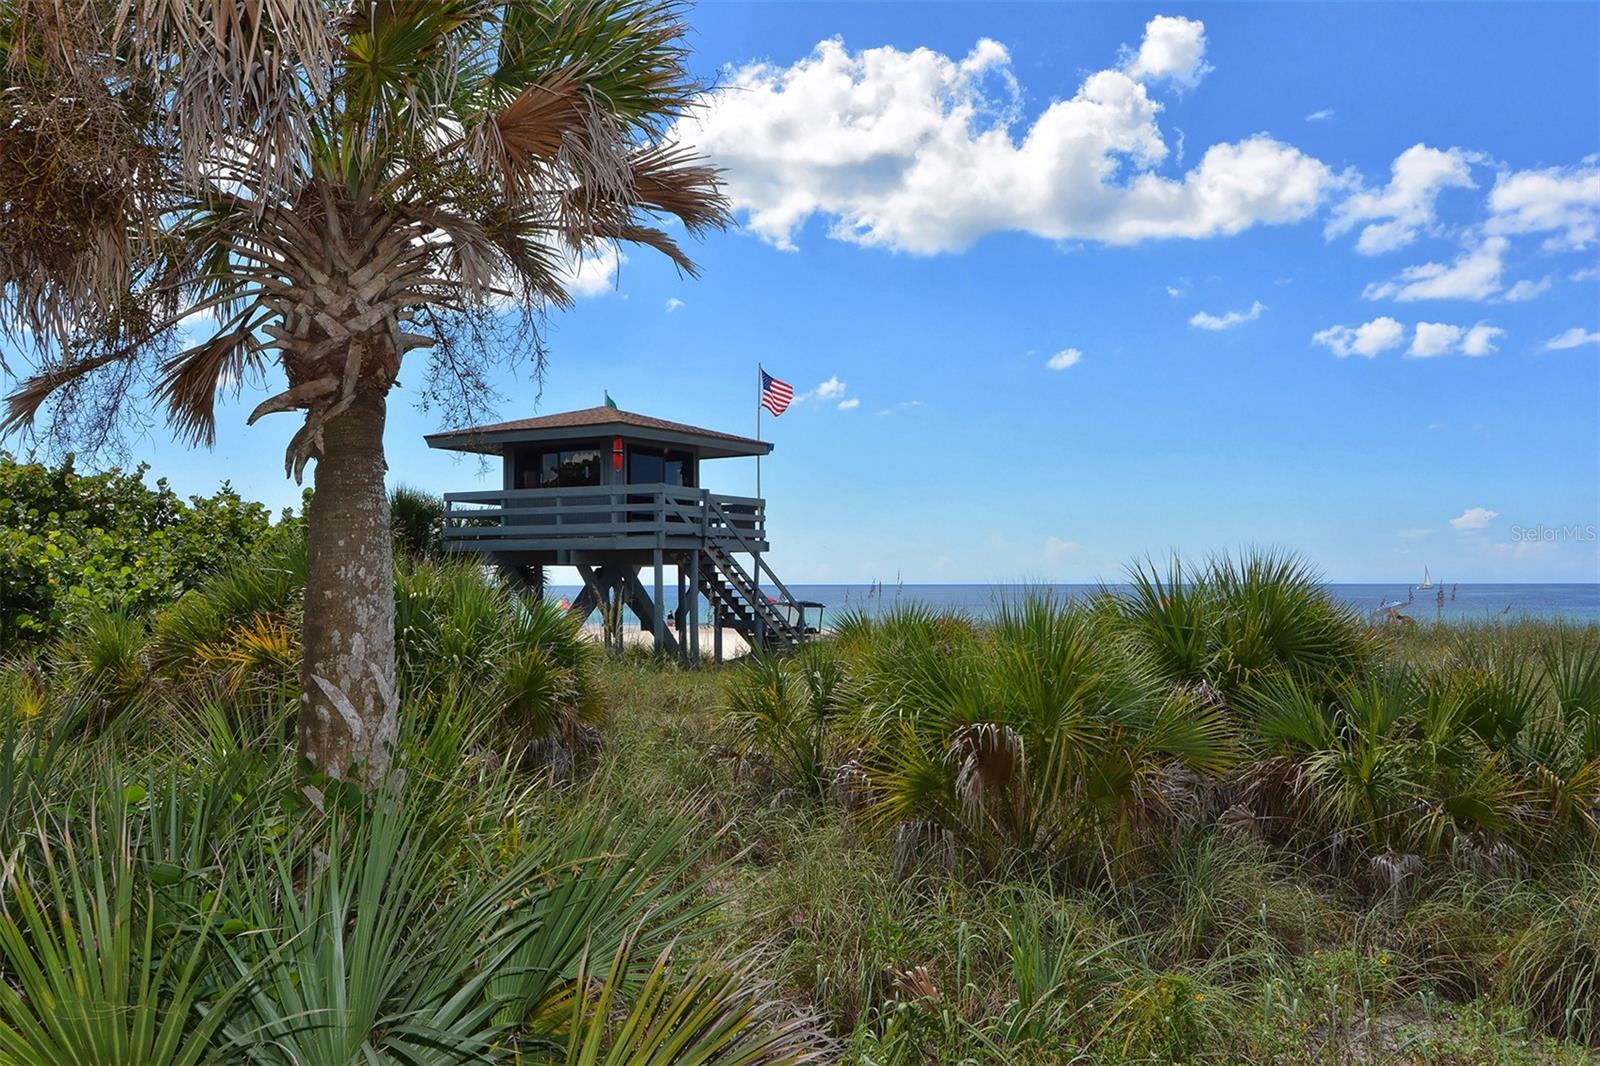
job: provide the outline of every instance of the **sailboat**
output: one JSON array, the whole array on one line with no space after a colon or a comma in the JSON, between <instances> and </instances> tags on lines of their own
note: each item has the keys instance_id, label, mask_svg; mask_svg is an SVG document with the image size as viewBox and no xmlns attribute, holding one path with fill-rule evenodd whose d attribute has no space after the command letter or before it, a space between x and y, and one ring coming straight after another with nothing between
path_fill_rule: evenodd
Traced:
<instances>
[{"instance_id":1,"label":"sailboat","mask_svg":"<svg viewBox=\"0 0 1600 1066\"><path fill-rule=\"evenodd\" d=\"M1424 590L1433 588L1433 583L1428 569L1425 565L1425 572L1423 581L1417 587L1418 590Z\"/></svg>"}]
</instances>

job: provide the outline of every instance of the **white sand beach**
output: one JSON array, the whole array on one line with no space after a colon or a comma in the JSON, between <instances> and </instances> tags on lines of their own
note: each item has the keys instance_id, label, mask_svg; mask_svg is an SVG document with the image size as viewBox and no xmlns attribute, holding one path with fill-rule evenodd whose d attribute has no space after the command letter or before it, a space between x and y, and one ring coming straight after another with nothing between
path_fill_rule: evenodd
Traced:
<instances>
[{"instance_id":1,"label":"white sand beach","mask_svg":"<svg viewBox=\"0 0 1600 1066\"><path fill-rule=\"evenodd\" d=\"M750 649L748 642L737 632L725 628L723 632L723 655L725 660L741 657L749 653ZM623 627L623 639L626 647L642 647L648 649L653 647L653 634L634 625ZM710 661L714 654L714 633L711 626L702 624L699 641L702 659ZM582 627L583 633L596 642L603 642L603 631L600 622L589 622ZM675 636L675 631L668 629Z\"/></svg>"}]
</instances>

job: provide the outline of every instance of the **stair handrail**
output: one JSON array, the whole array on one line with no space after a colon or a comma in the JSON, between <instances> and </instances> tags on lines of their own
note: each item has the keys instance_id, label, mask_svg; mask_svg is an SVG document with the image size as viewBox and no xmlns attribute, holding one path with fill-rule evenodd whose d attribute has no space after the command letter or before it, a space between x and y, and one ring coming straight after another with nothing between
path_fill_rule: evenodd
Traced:
<instances>
[{"instance_id":1,"label":"stair handrail","mask_svg":"<svg viewBox=\"0 0 1600 1066\"><path fill-rule=\"evenodd\" d=\"M734 537L746 553L750 554L755 563L756 572L753 576L754 591L758 600L762 599L760 587L761 570L765 570L789 607L797 612L798 624L789 623L787 619L782 620L787 627L798 629L803 635L805 627L804 613L797 600L760 555L752 549L737 526L730 521L713 495L707 493L706 500L709 509L713 509L726 528L732 531Z\"/></svg>"}]
</instances>

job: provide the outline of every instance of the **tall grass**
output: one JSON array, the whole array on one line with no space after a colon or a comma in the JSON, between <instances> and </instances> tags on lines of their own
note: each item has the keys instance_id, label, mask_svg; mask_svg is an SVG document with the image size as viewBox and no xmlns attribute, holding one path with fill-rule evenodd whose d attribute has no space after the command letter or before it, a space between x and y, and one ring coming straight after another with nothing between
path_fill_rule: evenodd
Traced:
<instances>
[{"instance_id":1,"label":"tall grass","mask_svg":"<svg viewBox=\"0 0 1600 1066\"><path fill-rule=\"evenodd\" d=\"M741 748L826 797L794 823L765 813L747 829L771 871L754 879L783 920L758 927L791 947L787 970L865 1061L1234 1061L1262 1056L1280 1061L1483 1061L1582 1061L1585 1053L1531 1034L1595 1044L1593 898L1600 774L1600 633L1593 627L1529 624L1408 632L1372 627L1329 599L1314 571L1292 558L1261 553L1192 567L1135 567L1130 588L1076 605L1023 591L986 622L909 603L878 616L846 615L818 656L831 662L829 712L808 714L800 663L762 660L735 667L722 696L726 724ZM1054 927L1046 915L1067 901L1075 924Z\"/></svg>"},{"instance_id":2,"label":"tall grass","mask_svg":"<svg viewBox=\"0 0 1600 1066\"><path fill-rule=\"evenodd\" d=\"M0 976L0 1062L540 1062L1574 1062L1591 1060L1597 1032L1600 632L1529 625L1398 634L1372 629L1325 601L1305 566L1272 556L1145 573L1129 592L1076 605L1022 592L987 622L905 603L883 616L848 615L832 637L793 655L692 672L649 660L603 662L563 614L522 599L471 565L404 559L396 572L403 703L397 778L379 798L300 778L292 756L298 562L291 551L264 567L225 570L152 616L89 616L57 644L0 665Z\"/></svg>"}]
</instances>

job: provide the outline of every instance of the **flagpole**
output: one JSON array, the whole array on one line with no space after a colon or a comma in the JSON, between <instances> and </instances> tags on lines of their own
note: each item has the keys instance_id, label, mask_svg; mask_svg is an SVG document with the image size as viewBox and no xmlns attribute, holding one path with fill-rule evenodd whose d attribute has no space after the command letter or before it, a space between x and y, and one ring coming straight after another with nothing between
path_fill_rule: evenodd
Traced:
<instances>
[{"instance_id":1,"label":"flagpole","mask_svg":"<svg viewBox=\"0 0 1600 1066\"><path fill-rule=\"evenodd\" d=\"M758 400L756 408L756 439L759 444L761 440L761 415L763 395L763 386L764 368L758 361ZM761 456L759 448L756 457L756 498L761 498Z\"/></svg>"},{"instance_id":2,"label":"flagpole","mask_svg":"<svg viewBox=\"0 0 1600 1066\"><path fill-rule=\"evenodd\" d=\"M756 411L756 439L759 445L761 439L761 414L764 397L764 367L758 362L758 401ZM763 616L758 606L752 605L754 613L754 640L757 651L764 649L765 641ZM758 446L756 457L756 491L758 514L762 514L764 520L764 503L761 499L761 450ZM752 553L753 578L757 599L761 597L761 557L758 551Z\"/></svg>"}]
</instances>

